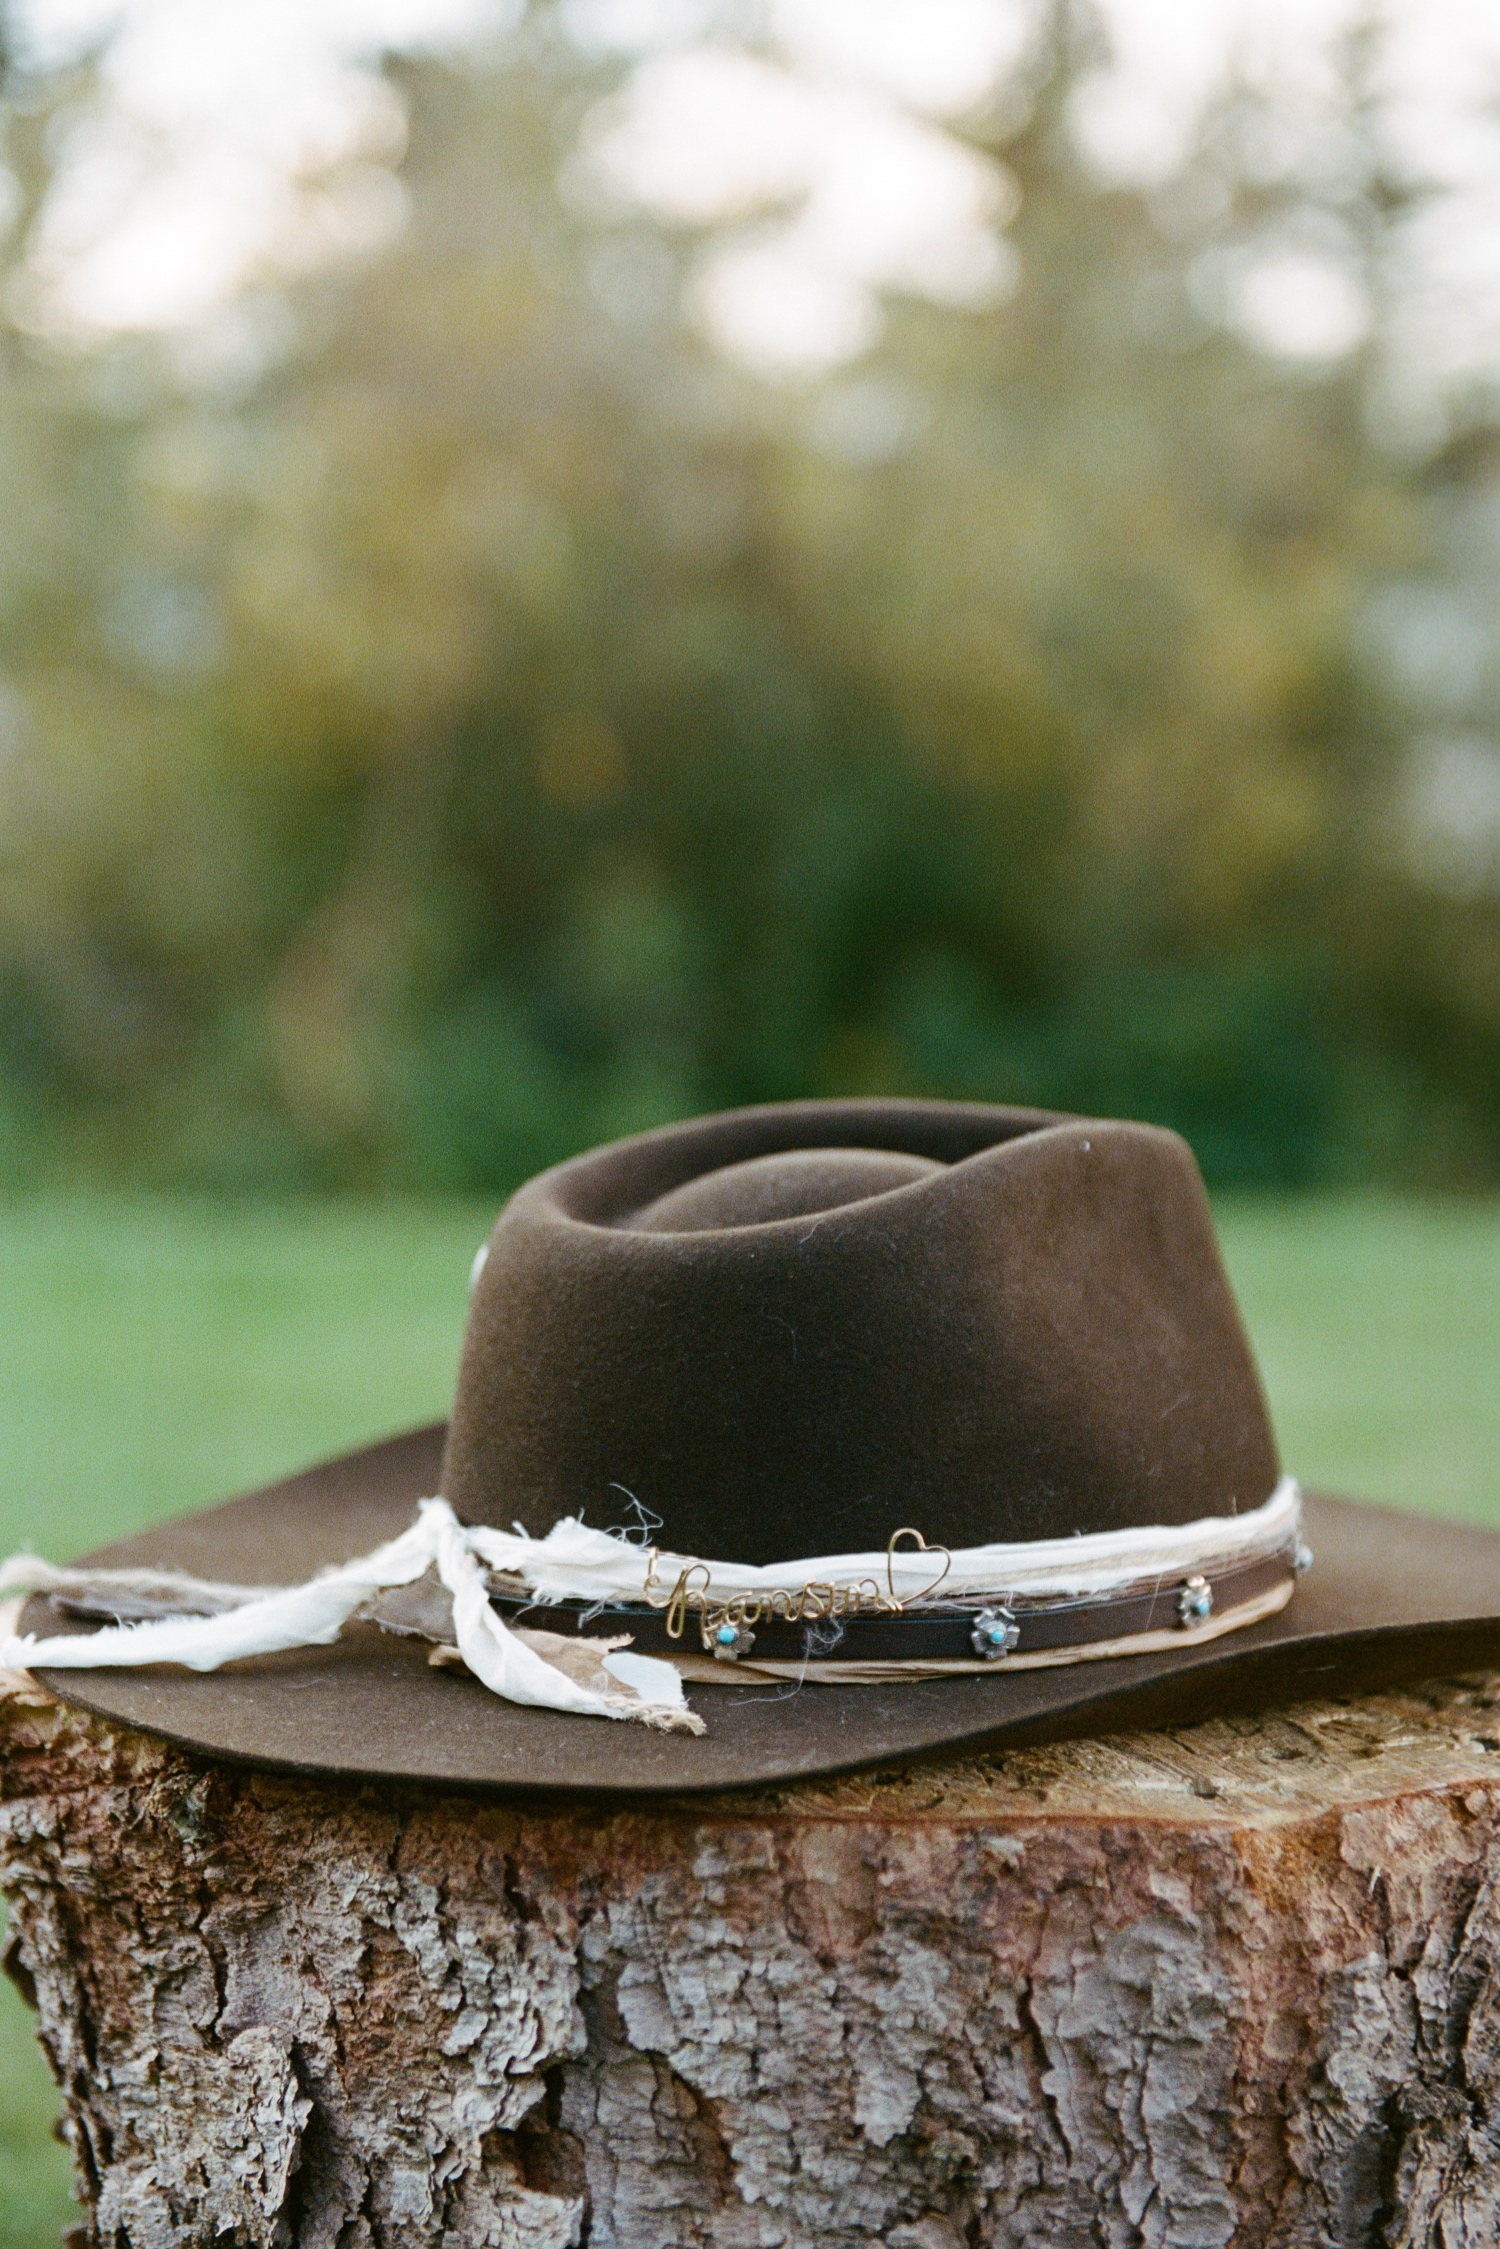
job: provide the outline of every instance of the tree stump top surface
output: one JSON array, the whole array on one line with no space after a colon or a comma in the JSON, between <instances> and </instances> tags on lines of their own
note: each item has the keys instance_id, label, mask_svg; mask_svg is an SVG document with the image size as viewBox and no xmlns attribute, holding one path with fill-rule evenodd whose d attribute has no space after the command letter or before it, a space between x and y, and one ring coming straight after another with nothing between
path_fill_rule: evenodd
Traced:
<instances>
[{"instance_id":1,"label":"tree stump top surface","mask_svg":"<svg viewBox=\"0 0 1500 2249\"><path fill-rule=\"evenodd\" d=\"M1020 1816L1075 1820L1177 1822L1202 1832L1298 1819L1396 1794L1500 1781L1500 1679L1499 1672L1314 1702L1162 1732L1123 1733L762 1789L610 1806L556 1799L487 1799L456 1790L259 1773L259 1780L326 1797L485 1802L525 1812L528 1820L599 1825L613 1818L682 1823L724 1819L992 1822ZM111 1745L111 1755L188 1771L250 1774L61 1705L26 1674L0 1671L0 1752L24 1712L52 1711L44 1730L59 1743Z\"/></svg>"}]
</instances>

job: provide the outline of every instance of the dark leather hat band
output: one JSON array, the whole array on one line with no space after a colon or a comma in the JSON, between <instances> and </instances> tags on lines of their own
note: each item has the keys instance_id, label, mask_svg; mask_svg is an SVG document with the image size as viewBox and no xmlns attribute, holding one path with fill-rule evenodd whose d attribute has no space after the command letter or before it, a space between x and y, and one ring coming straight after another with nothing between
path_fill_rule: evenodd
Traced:
<instances>
[{"instance_id":1,"label":"dark leather hat band","mask_svg":"<svg viewBox=\"0 0 1500 2249\"><path fill-rule=\"evenodd\" d=\"M1243 1608L1295 1580L1299 1557L1291 1550L1097 1597L860 1614L809 1623L768 1616L743 1625L712 1611L690 1613L680 1634L672 1635L666 1610L640 1605L535 1604L497 1597L493 1605L509 1625L521 1622L567 1635L630 1634L632 1652L655 1655L720 1654L729 1662L750 1654L764 1661L915 1662L987 1661L1090 1646L1171 1629L1190 1635L1229 1611ZM733 1637L716 1646L716 1635L726 1629Z\"/></svg>"}]
</instances>

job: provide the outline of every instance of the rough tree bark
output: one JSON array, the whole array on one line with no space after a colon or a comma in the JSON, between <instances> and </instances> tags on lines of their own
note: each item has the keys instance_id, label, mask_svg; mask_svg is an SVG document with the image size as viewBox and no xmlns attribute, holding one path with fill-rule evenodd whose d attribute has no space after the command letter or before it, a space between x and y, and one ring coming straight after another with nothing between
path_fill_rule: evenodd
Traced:
<instances>
[{"instance_id":1,"label":"rough tree bark","mask_svg":"<svg viewBox=\"0 0 1500 2249\"><path fill-rule=\"evenodd\" d=\"M413 1791L343 1789L218 1768L76 1714L15 1679L0 1712L0 1873L11 1901L14 1962L62 2088L91 2241L115 2249L658 2249L978 2249L1215 2249L1493 2245L1500 2241L1500 1676L1205 1726L651 1811L523 1808Z\"/></svg>"}]
</instances>

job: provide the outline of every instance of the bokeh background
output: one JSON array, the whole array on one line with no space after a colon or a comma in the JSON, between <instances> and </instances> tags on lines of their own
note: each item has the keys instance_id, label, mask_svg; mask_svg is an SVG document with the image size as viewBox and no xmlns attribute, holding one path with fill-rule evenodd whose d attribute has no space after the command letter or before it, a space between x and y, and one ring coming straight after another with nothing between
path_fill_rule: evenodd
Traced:
<instances>
[{"instance_id":1,"label":"bokeh background","mask_svg":"<svg viewBox=\"0 0 1500 2249\"><path fill-rule=\"evenodd\" d=\"M717 1105L835 1093L927 1093L1134 1115L1186 1133L1208 1177L1292 1466L1385 1498L1500 1520L1500 23L1480 0L572 0L12 0L0 94L0 1533L62 1554L444 1407L472 1250L510 1187L575 1148ZM0 2019L0 2243L50 2249L67 2214L50 2087L10 2001Z\"/></svg>"}]
</instances>

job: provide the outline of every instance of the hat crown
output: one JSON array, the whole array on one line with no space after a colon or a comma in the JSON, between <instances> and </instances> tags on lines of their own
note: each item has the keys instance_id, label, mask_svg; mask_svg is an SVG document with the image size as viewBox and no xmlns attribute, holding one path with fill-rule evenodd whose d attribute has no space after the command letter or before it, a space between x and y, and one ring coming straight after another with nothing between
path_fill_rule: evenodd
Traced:
<instances>
[{"instance_id":1,"label":"hat crown","mask_svg":"<svg viewBox=\"0 0 1500 2249\"><path fill-rule=\"evenodd\" d=\"M787 1150L722 1166L663 1194L628 1218L631 1230L653 1232L690 1232L771 1223L786 1218L810 1216L858 1202L938 1174L943 1167L932 1159L876 1149L814 1148Z\"/></svg>"},{"instance_id":2,"label":"hat crown","mask_svg":"<svg viewBox=\"0 0 1500 2249\"><path fill-rule=\"evenodd\" d=\"M1274 1437L1192 1155L1178 1136L1150 1127L967 1104L875 1101L795 1104L727 1113L620 1142L559 1166L522 1187L499 1216L472 1298L442 1484L461 1517L544 1533L564 1514L604 1526L625 1519L632 1498L660 1518L663 1547L754 1564L881 1547L904 1524L949 1547L1191 1521L1260 1506L1278 1478Z\"/></svg>"}]
</instances>

